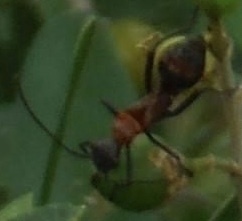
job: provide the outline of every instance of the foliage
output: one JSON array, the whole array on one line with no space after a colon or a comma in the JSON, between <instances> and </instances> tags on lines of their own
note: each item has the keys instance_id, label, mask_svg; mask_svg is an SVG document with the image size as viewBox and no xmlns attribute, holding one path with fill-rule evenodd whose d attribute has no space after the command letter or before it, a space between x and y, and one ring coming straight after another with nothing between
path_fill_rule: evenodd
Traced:
<instances>
[{"instance_id":1,"label":"foliage","mask_svg":"<svg viewBox=\"0 0 242 221\"><path fill-rule=\"evenodd\" d=\"M237 220L238 208L232 204L234 214L229 214L231 203L223 204L225 209L218 215L219 219L213 218L223 202L230 202L233 185L228 176L218 171L204 171L193 178L188 187L173 199L159 208L143 213L128 212L110 203L99 195L90 184L91 177L95 170L91 162L71 156L63 150L33 122L19 99L13 99L17 96L16 85L12 87L17 75L21 80L27 98L35 113L52 132L56 133L63 142L74 149L78 148L79 143L86 140L97 140L104 137L109 137L112 118L100 103L100 99L106 99L119 108L127 107L141 96L142 79L139 77L144 67L144 55L135 47L142 39L155 30L168 32L189 22L194 6L193 1L166 0L106 1L108 0L78 1L57 0L53 1L36 1L34 7L25 7L33 1L4 0L0 5L0 56L1 60L0 83L1 102L0 111L1 131L0 166L0 216L1 220L101 220L105 221L112 220L175 220ZM221 107L216 93L208 92L183 113L176 117L160 123L154 130L160 136L186 156L197 157L211 153L226 158L228 154L228 135L222 119ZM233 59L235 70L239 73L241 68L240 56L242 52L241 28L237 21L241 18L241 3L236 10L232 10L229 17L225 17L225 21L235 42L235 55ZM193 31L198 34L207 28L203 13ZM7 10L13 10L15 17L10 17ZM149 173L148 168L142 168L142 173ZM27 16L19 20L20 12ZM135 154L139 154L139 148L134 148ZM11 34L11 39L3 40ZM73 81L72 77L74 74L78 75ZM11 88L11 92L6 92L6 88ZM238 199L233 198L233 203ZM64 111L68 104L68 110Z\"/></svg>"}]
</instances>

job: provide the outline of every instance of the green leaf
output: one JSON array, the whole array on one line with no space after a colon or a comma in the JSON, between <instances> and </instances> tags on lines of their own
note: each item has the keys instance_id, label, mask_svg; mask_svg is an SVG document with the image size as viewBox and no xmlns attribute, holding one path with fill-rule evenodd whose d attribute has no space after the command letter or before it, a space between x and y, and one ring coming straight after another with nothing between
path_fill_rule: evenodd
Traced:
<instances>
[{"instance_id":1,"label":"green leaf","mask_svg":"<svg viewBox=\"0 0 242 221\"><path fill-rule=\"evenodd\" d=\"M2 0L0 3L0 65L0 102L9 102L13 101L16 96L17 92L15 85L15 80L21 69L27 53L27 51L33 40L37 31L38 31L41 26L43 21L40 11L39 5L31 0Z\"/></svg>"},{"instance_id":2,"label":"green leaf","mask_svg":"<svg viewBox=\"0 0 242 221\"><path fill-rule=\"evenodd\" d=\"M168 204L163 208L162 213L166 218L166 220L192 221L196 220L197 221L202 221L207 220L207 219L214 210L215 206L209 196L200 193L201 190L197 190L189 186L190 187L183 190L185 191L182 191Z\"/></svg>"},{"instance_id":3,"label":"green leaf","mask_svg":"<svg viewBox=\"0 0 242 221\"><path fill-rule=\"evenodd\" d=\"M25 214L14 219L12 220L15 221L34 221L32 220L39 221L81 221L82 219L83 214L86 208L85 206L76 206L69 204L54 204L50 205L38 208L27 214Z\"/></svg>"},{"instance_id":4,"label":"green leaf","mask_svg":"<svg viewBox=\"0 0 242 221\"><path fill-rule=\"evenodd\" d=\"M94 181L97 189L102 196L106 199L110 201L115 205L124 209L136 212L139 212L147 210L156 209L162 205L167 199L167 189L168 185L165 179L147 180L136 180L130 184L125 184L123 180L119 180L105 179L104 177L100 177Z\"/></svg>"},{"instance_id":5,"label":"green leaf","mask_svg":"<svg viewBox=\"0 0 242 221\"><path fill-rule=\"evenodd\" d=\"M43 1L38 2L42 9L44 17L47 19L50 19L55 16L64 12L70 8L70 4L65 0L54 0L50 1L46 0L41 0Z\"/></svg>"},{"instance_id":6,"label":"green leaf","mask_svg":"<svg viewBox=\"0 0 242 221\"><path fill-rule=\"evenodd\" d=\"M104 16L109 18L116 19L129 19L140 20L144 22L148 22L153 24L159 27L166 27L171 25L174 26L174 25L178 27L188 22L191 17L193 10L195 6L191 2L190 0L185 0L181 1L177 0L142 0L144 1L136 0L131 1L127 0L120 1L98 0L93 0L94 9Z\"/></svg>"},{"instance_id":7,"label":"green leaf","mask_svg":"<svg viewBox=\"0 0 242 221\"><path fill-rule=\"evenodd\" d=\"M195 0L196 2L208 15L210 17L218 18L224 15L235 11L237 8L240 2L240 0Z\"/></svg>"},{"instance_id":8,"label":"green leaf","mask_svg":"<svg viewBox=\"0 0 242 221\"><path fill-rule=\"evenodd\" d=\"M18 198L9 204L3 209L0 212L0 220L3 221L11 220L21 215L29 212L33 210L33 194L31 193L29 193L25 195Z\"/></svg>"}]
</instances>

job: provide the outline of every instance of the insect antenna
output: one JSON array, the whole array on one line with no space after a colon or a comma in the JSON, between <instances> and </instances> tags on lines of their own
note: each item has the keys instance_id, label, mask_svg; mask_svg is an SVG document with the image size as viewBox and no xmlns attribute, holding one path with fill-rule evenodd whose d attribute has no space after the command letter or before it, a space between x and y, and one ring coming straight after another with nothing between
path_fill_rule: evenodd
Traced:
<instances>
[{"instance_id":1,"label":"insect antenna","mask_svg":"<svg viewBox=\"0 0 242 221\"><path fill-rule=\"evenodd\" d=\"M17 83L20 99L22 102L25 108L31 117L42 130L58 144L64 148L67 152L77 157L86 158L90 158L90 154L82 149L81 148L82 152L79 152L74 150L66 145L53 133L48 129L34 112L30 106L27 100L21 85L19 81Z\"/></svg>"},{"instance_id":2,"label":"insect antenna","mask_svg":"<svg viewBox=\"0 0 242 221\"><path fill-rule=\"evenodd\" d=\"M118 110L114 107L108 102L102 99L101 98L101 102L107 109L107 110L115 116L118 115L119 111L118 113Z\"/></svg>"}]
</instances>

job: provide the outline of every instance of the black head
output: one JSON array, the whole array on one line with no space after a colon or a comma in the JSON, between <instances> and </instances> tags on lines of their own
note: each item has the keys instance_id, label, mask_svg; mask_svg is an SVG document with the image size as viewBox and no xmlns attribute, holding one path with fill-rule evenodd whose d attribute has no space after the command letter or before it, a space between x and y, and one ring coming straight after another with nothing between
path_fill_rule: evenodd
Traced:
<instances>
[{"instance_id":1,"label":"black head","mask_svg":"<svg viewBox=\"0 0 242 221\"><path fill-rule=\"evenodd\" d=\"M181 91L194 85L202 76L204 71L205 61L206 44L203 36L197 36L195 37L187 37L182 41L175 44L170 47L166 52L158 64L158 69L161 76L161 86L162 90L175 95Z\"/></svg>"},{"instance_id":2,"label":"black head","mask_svg":"<svg viewBox=\"0 0 242 221\"><path fill-rule=\"evenodd\" d=\"M110 138L111 139L106 139L94 142L84 142L80 144L82 151L83 152L90 155L90 157L98 171L107 174L110 170L114 169L118 166L119 160L120 148L114 140Z\"/></svg>"}]
</instances>

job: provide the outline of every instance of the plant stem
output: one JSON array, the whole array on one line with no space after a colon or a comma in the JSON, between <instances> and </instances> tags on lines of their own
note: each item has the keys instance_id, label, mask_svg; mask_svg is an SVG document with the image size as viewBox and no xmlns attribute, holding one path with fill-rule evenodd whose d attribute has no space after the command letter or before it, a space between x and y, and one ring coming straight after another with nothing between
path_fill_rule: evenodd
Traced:
<instances>
[{"instance_id":1,"label":"plant stem","mask_svg":"<svg viewBox=\"0 0 242 221\"><path fill-rule=\"evenodd\" d=\"M70 77L70 81L69 86L67 90L67 95L63 106L63 110L60 117L56 133L56 136L62 141L63 139L67 123L69 113L73 102L76 89L77 89L79 80L87 57L95 27L95 18L90 17L82 29L79 35L75 49L75 53L73 69L72 74ZM54 181L60 157L61 148L59 148L59 144L53 141L49 156L48 155L47 167L45 171L43 183L41 187L41 190L39 202L40 205L44 205L48 203L52 192L53 188Z\"/></svg>"},{"instance_id":2,"label":"plant stem","mask_svg":"<svg viewBox=\"0 0 242 221\"><path fill-rule=\"evenodd\" d=\"M234 76L231 65L232 43L227 35L225 30L220 19L216 19L212 18L214 19L210 19L209 45L211 49L217 60L217 63L215 69L220 78L221 96L224 109L225 120L228 125L228 128L230 136L230 150L233 158L242 168L242 119L241 102L238 95L242 92L236 87ZM241 217L242 218L242 177L235 177L234 179L237 191L240 211Z\"/></svg>"},{"instance_id":3,"label":"plant stem","mask_svg":"<svg viewBox=\"0 0 242 221\"><path fill-rule=\"evenodd\" d=\"M208 221L212 221L227 220L231 220L231 217L233 217L233 220L238 220L239 218L239 214L237 213L238 209L238 205L236 195L234 194L230 194L225 200L217 209L209 219Z\"/></svg>"}]
</instances>

